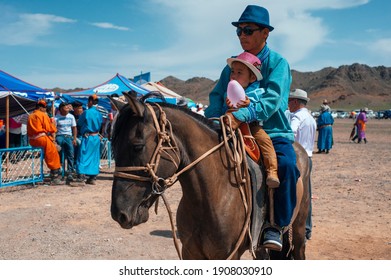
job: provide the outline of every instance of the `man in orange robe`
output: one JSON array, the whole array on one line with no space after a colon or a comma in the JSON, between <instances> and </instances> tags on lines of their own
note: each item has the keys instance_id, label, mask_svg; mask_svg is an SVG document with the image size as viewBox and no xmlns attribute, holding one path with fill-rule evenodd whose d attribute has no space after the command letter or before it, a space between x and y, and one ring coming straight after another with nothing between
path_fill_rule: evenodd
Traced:
<instances>
[{"instance_id":1,"label":"man in orange robe","mask_svg":"<svg viewBox=\"0 0 391 280\"><path fill-rule=\"evenodd\" d=\"M43 100L39 100L37 104L37 109L29 116L27 126L27 133L29 138L29 142L32 147L42 147L44 152L44 158L47 165L50 170L52 180L52 184L63 184L59 178L60 170L61 166L59 154L56 147L53 134L57 132L57 129L53 121L52 122L46 111L47 103Z\"/></svg>"}]
</instances>

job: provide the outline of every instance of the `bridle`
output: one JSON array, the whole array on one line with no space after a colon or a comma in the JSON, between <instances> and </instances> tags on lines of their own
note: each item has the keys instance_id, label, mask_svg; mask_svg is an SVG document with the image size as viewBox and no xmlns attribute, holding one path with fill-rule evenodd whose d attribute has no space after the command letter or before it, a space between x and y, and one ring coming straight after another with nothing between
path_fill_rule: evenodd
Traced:
<instances>
[{"instance_id":1,"label":"bridle","mask_svg":"<svg viewBox=\"0 0 391 280\"><path fill-rule=\"evenodd\" d=\"M158 137L158 141L153 154L149 163L144 166L139 166L115 167L114 177L152 183L152 192L142 201L146 201L154 195L161 196L166 206L170 219L174 242L179 258L183 259L179 247L179 242L176 236L174 223L172 216L172 212L165 197L164 192L177 181L179 176L193 167L205 158L212 154L224 146L234 166L234 170L237 184L239 187L246 213L246 220L242 231L236 243L235 247L228 258L231 259L236 252L248 229L252 204L251 197L248 193L250 190L250 180L246 172L248 169L243 139L240 131L238 129L239 137L237 137L230 124L228 126L229 130L227 134L225 125L221 125L223 132L222 134L224 139L218 144L203 154L184 168L165 179L156 174L162 154L168 156L178 171L180 160L180 152L176 142L173 136L171 122L167 119L166 114L159 104L153 104L158 108L160 117L159 120L151 104L145 103L150 112L151 112L155 127ZM130 172L138 172L145 171L150 176L142 176L133 174ZM233 140L233 147L230 146L229 140ZM173 150L174 156L167 152ZM223 115L219 120L223 124Z\"/></svg>"},{"instance_id":2,"label":"bridle","mask_svg":"<svg viewBox=\"0 0 391 280\"><path fill-rule=\"evenodd\" d=\"M152 182L152 195L162 195L166 189L171 186L177 181L177 177L172 176L167 179L161 178L156 174L162 154L165 154L175 166L178 169L180 159L178 146L174 138L169 135L172 135L172 127L170 122L166 117L166 115L162 108L157 104L155 104L158 108L160 112L160 118L158 119L154 110L150 104L146 104L146 107L151 111L158 138L158 141L149 163L144 166L115 167L114 176L115 177L147 182ZM142 171L146 172L149 176L142 176L133 174L130 172L137 172ZM167 152L173 150L174 156Z\"/></svg>"}]
</instances>

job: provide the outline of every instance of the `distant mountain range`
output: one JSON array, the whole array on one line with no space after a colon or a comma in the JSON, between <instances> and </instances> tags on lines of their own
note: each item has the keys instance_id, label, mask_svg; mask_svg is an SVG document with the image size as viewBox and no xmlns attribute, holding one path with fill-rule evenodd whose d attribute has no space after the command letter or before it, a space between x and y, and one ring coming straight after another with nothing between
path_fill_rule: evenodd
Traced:
<instances>
[{"instance_id":1,"label":"distant mountain range","mask_svg":"<svg viewBox=\"0 0 391 280\"><path fill-rule=\"evenodd\" d=\"M379 67L370 67L366 65L356 63L351 65L344 65L337 68L328 67L318 71L312 72L300 72L292 69L292 82L291 89L300 88L308 92L310 100L308 104L309 109L317 111L324 98L328 100L332 109L339 109L349 111L366 107L373 110L380 110L391 109L391 67L377 66ZM169 76L159 81L165 86L181 95L206 105L209 103L208 95L215 86L217 82L207 78L201 77L195 77L184 81L172 76ZM50 89L55 92L66 92L83 90L80 87L72 90L65 90L58 88Z\"/></svg>"},{"instance_id":2,"label":"distant mountain range","mask_svg":"<svg viewBox=\"0 0 391 280\"><path fill-rule=\"evenodd\" d=\"M301 72L292 70L292 89L296 88L300 88L306 91L309 95L310 101L307 106L312 110L318 110L323 99L327 99L332 109L354 110L360 108L367 107L373 110L391 109L391 67L377 66L379 67L370 67L366 65L356 63L351 65L344 65L337 68L328 67L319 71L311 72ZM176 92L195 101L204 104L209 104L208 95L217 82L207 78L197 77L185 81L169 76L160 81L163 85Z\"/></svg>"}]
</instances>

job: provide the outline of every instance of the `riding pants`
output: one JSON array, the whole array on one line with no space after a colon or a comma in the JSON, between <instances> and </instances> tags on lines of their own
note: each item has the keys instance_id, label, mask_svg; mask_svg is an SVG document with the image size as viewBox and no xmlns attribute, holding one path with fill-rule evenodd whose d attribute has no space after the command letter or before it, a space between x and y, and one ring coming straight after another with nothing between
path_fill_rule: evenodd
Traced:
<instances>
[{"instance_id":1,"label":"riding pants","mask_svg":"<svg viewBox=\"0 0 391 280\"><path fill-rule=\"evenodd\" d=\"M291 141L283 137L274 137L272 140L277 157L278 165L278 175L280 182L280 186L274 189L274 214L275 222L278 226L283 227L288 226L291 220L296 203L296 185L297 181L300 176L300 172L296 165L296 155Z\"/></svg>"}]
</instances>

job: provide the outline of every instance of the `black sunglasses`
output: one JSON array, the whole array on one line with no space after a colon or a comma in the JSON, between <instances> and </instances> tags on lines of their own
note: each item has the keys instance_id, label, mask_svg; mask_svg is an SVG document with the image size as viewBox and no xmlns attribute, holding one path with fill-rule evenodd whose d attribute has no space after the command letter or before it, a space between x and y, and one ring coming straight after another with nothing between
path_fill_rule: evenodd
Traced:
<instances>
[{"instance_id":1,"label":"black sunglasses","mask_svg":"<svg viewBox=\"0 0 391 280\"><path fill-rule=\"evenodd\" d=\"M242 31L246 36L251 36L255 31L262 30L261 28L252 29L248 26L244 26L246 27L241 28L243 27L237 27L236 31L237 35L237 36L241 36L242 35Z\"/></svg>"}]
</instances>

